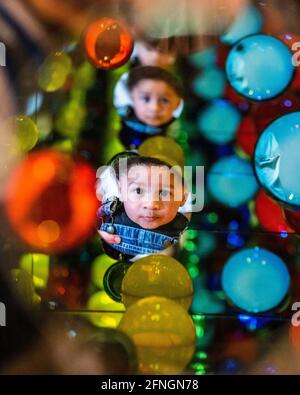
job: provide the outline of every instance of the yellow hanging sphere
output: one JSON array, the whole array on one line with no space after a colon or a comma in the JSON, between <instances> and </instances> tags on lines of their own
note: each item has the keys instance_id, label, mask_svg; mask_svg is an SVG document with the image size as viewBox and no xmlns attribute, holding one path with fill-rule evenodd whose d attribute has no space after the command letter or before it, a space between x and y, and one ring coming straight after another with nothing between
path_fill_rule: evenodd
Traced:
<instances>
[{"instance_id":1,"label":"yellow hanging sphere","mask_svg":"<svg viewBox=\"0 0 300 395\"><path fill-rule=\"evenodd\" d=\"M184 167L184 154L182 148L177 144L173 138L164 136L154 136L156 137L151 137L145 140L141 145L138 150L138 152L141 156L145 156L152 157L162 160L172 166L179 165L177 166Z\"/></svg>"},{"instance_id":2,"label":"yellow hanging sphere","mask_svg":"<svg viewBox=\"0 0 300 395\"><path fill-rule=\"evenodd\" d=\"M38 71L38 83L41 89L47 92L53 92L61 88L65 83L67 78L71 71L72 67L72 62L69 56L62 52L56 52L48 57L42 65Z\"/></svg>"},{"instance_id":3,"label":"yellow hanging sphere","mask_svg":"<svg viewBox=\"0 0 300 395\"><path fill-rule=\"evenodd\" d=\"M123 304L114 301L107 295L105 291L99 291L91 295L87 303L87 310L92 310L87 317L92 324L97 327L105 327L116 328L121 320L123 313L125 309Z\"/></svg>"},{"instance_id":4,"label":"yellow hanging sphere","mask_svg":"<svg viewBox=\"0 0 300 395\"><path fill-rule=\"evenodd\" d=\"M164 255L155 254L140 259L134 262L129 268L122 282L122 300L125 306L128 307L142 298L149 296L161 296L171 299L179 304L187 310L192 303L193 289L192 281L186 269L174 258Z\"/></svg>"},{"instance_id":5,"label":"yellow hanging sphere","mask_svg":"<svg viewBox=\"0 0 300 395\"><path fill-rule=\"evenodd\" d=\"M106 271L110 266L116 262L116 260L112 258L105 254L102 254L97 257L96 257L92 263L91 268L91 279L94 285L95 285L99 288L102 289L104 288L103 281L104 275Z\"/></svg>"},{"instance_id":6,"label":"yellow hanging sphere","mask_svg":"<svg viewBox=\"0 0 300 395\"><path fill-rule=\"evenodd\" d=\"M36 288L45 289L47 286L49 276L50 262L50 256L45 254L37 253L29 253L22 255L19 261L19 268L25 270L28 274L32 276L33 283Z\"/></svg>"},{"instance_id":7,"label":"yellow hanging sphere","mask_svg":"<svg viewBox=\"0 0 300 395\"><path fill-rule=\"evenodd\" d=\"M121 320L118 328L130 337L136 347L139 367L139 372L143 374L177 374L182 372L192 357L194 352L196 341L196 335L194 323L184 308L170 299L159 297L147 297L139 301L128 308Z\"/></svg>"},{"instance_id":8,"label":"yellow hanging sphere","mask_svg":"<svg viewBox=\"0 0 300 395\"><path fill-rule=\"evenodd\" d=\"M37 127L33 120L27 116L23 115L20 115L15 118L14 122L15 130L16 137L19 148L22 152L26 152L33 148L36 144L38 140L39 136L39 132Z\"/></svg>"},{"instance_id":9,"label":"yellow hanging sphere","mask_svg":"<svg viewBox=\"0 0 300 395\"><path fill-rule=\"evenodd\" d=\"M85 121L87 111L83 104L80 101L72 100L62 106L58 115L55 122L55 127L57 131L62 135L66 137L75 138L77 137Z\"/></svg>"}]
</instances>

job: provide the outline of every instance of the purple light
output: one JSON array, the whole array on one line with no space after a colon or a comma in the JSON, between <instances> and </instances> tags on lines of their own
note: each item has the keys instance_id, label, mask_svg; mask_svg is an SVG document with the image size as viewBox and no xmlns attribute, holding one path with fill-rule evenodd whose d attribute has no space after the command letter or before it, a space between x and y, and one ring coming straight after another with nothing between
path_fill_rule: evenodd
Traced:
<instances>
[{"instance_id":1,"label":"purple light","mask_svg":"<svg viewBox=\"0 0 300 395\"><path fill-rule=\"evenodd\" d=\"M272 374L276 373L276 369L272 367L268 367L267 366L266 371L268 374Z\"/></svg>"},{"instance_id":2,"label":"purple light","mask_svg":"<svg viewBox=\"0 0 300 395\"><path fill-rule=\"evenodd\" d=\"M285 107L291 107L293 103L292 102L291 100L285 100L283 103Z\"/></svg>"}]
</instances>

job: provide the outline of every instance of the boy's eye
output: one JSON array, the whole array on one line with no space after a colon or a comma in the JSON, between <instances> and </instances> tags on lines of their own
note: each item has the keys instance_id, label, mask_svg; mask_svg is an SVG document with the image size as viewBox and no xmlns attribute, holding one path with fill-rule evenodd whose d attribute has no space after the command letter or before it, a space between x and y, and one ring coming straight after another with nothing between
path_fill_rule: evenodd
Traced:
<instances>
[{"instance_id":1,"label":"boy's eye","mask_svg":"<svg viewBox=\"0 0 300 395\"><path fill-rule=\"evenodd\" d=\"M166 190L161 190L159 193L160 198L164 198L171 197L171 195L170 191Z\"/></svg>"},{"instance_id":2,"label":"boy's eye","mask_svg":"<svg viewBox=\"0 0 300 395\"><path fill-rule=\"evenodd\" d=\"M135 188L135 190L136 194L141 195L143 191L142 190L140 187L139 187Z\"/></svg>"},{"instance_id":3,"label":"boy's eye","mask_svg":"<svg viewBox=\"0 0 300 395\"><path fill-rule=\"evenodd\" d=\"M148 103L150 100L150 96L146 95L145 96L141 96L141 100L145 102L146 103Z\"/></svg>"},{"instance_id":4,"label":"boy's eye","mask_svg":"<svg viewBox=\"0 0 300 395\"><path fill-rule=\"evenodd\" d=\"M165 98L162 98L160 99L161 103L165 105L165 104L169 104L170 100L169 102L169 99Z\"/></svg>"}]
</instances>

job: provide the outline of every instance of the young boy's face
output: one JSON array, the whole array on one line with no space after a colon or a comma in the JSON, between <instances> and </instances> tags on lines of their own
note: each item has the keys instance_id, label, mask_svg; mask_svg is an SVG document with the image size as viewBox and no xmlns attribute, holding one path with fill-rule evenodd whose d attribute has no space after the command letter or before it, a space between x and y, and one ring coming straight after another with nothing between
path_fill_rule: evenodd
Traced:
<instances>
[{"instance_id":1,"label":"young boy's face","mask_svg":"<svg viewBox=\"0 0 300 395\"><path fill-rule=\"evenodd\" d=\"M179 208L184 202L184 192L181 178L178 173L172 174L170 170L167 166L141 165L135 165L130 168L127 173L120 176L120 183L121 195L126 213L131 220L146 229L154 229L158 227L169 223L175 218Z\"/></svg>"},{"instance_id":2,"label":"young boy's face","mask_svg":"<svg viewBox=\"0 0 300 395\"><path fill-rule=\"evenodd\" d=\"M181 99L170 85L163 81L159 80L146 79L138 82L131 91L131 96L133 103L133 107L136 117L141 121L150 126L159 126L169 122L173 117L173 113L179 105Z\"/></svg>"}]
</instances>

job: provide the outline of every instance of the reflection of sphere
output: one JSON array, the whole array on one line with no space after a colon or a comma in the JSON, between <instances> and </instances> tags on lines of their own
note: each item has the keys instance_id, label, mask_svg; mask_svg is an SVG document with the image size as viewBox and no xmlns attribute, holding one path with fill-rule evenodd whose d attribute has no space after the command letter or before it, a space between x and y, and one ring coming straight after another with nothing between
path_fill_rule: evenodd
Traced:
<instances>
[{"instance_id":1,"label":"reflection of sphere","mask_svg":"<svg viewBox=\"0 0 300 395\"><path fill-rule=\"evenodd\" d=\"M232 255L226 263L222 273L222 285L225 293L230 300L239 308L249 312L257 313L266 311L276 307L283 299L288 291L290 280L289 273L285 264L280 257L267 250L257 247L254 248L242 250Z\"/></svg>"},{"instance_id":2,"label":"reflection of sphere","mask_svg":"<svg viewBox=\"0 0 300 395\"><path fill-rule=\"evenodd\" d=\"M208 140L216 144L224 144L230 142L233 138L235 134L239 124L241 116L238 110L229 102L224 100L219 99L211 102L204 110L200 112L197 122L200 133ZM226 119L226 122L223 121Z\"/></svg>"},{"instance_id":3,"label":"reflection of sphere","mask_svg":"<svg viewBox=\"0 0 300 395\"><path fill-rule=\"evenodd\" d=\"M107 294L115 301L120 302L122 301L122 283L126 273L129 268L132 264L131 262L122 261L118 261L108 268L105 273L103 280L104 289Z\"/></svg>"},{"instance_id":4,"label":"reflection of sphere","mask_svg":"<svg viewBox=\"0 0 300 395\"><path fill-rule=\"evenodd\" d=\"M157 373L164 374L176 374L182 371L193 356L196 339L195 327L192 320L184 308L174 301L160 297L147 297L130 306L126 311L119 325L119 329L126 333L136 345L140 373L145 374Z\"/></svg>"},{"instance_id":5,"label":"reflection of sphere","mask_svg":"<svg viewBox=\"0 0 300 395\"><path fill-rule=\"evenodd\" d=\"M83 40L83 44L89 61L97 67L104 69L112 69L120 66L127 62L133 50L133 42L132 37L127 27L121 22L115 19L109 18L102 18L90 24L84 33Z\"/></svg>"},{"instance_id":6,"label":"reflection of sphere","mask_svg":"<svg viewBox=\"0 0 300 395\"><path fill-rule=\"evenodd\" d=\"M16 233L26 242L34 248L47 252L59 252L67 250L85 241L92 233L94 229L95 216L98 205L94 190L95 174L94 169L82 161L75 162L69 155L52 150L40 150L29 155L15 170L11 175L6 193L6 208L8 217Z\"/></svg>"},{"instance_id":7,"label":"reflection of sphere","mask_svg":"<svg viewBox=\"0 0 300 395\"><path fill-rule=\"evenodd\" d=\"M99 291L91 295L87 303L87 310L93 310L93 312L89 313L88 317L91 323L97 327L107 327L116 328L120 321L124 311L124 307L123 304L114 301L107 295L105 291Z\"/></svg>"},{"instance_id":8,"label":"reflection of sphere","mask_svg":"<svg viewBox=\"0 0 300 395\"><path fill-rule=\"evenodd\" d=\"M300 139L300 111L280 117L264 130L257 143L254 155L255 163L255 170L259 181L264 189L276 199L281 201L286 206L292 208L300 207L300 186L297 175L299 171L300 163L299 149Z\"/></svg>"},{"instance_id":9,"label":"reflection of sphere","mask_svg":"<svg viewBox=\"0 0 300 395\"><path fill-rule=\"evenodd\" d=\"M102 364L103 374L107 375L118 374L136 374L137 370L137 360L134 345L130 339L122 332L115 329L107 328L102 327L99 331L96 330L90 338L89 337L88 343L97 354L99 357Z\"/></svg>"},{"instance_id":10,"label":"reflection of sphere","mask_svg":"<svg viewBox=\"0 0 300 395\"><path fill-rule=\"evenodd\" d=\"M289 231L288 227L285 222L282 211L282 208L262 191L260 191L255 200L255 211L259 221L262 227L267 230L272 232L276 232Z\"/></svg>"},{"instance_id":11,"label":"reflection of sphere","mask_svg":"<svg viewBox=\"0 0 300 395\"><path fill-rule=\"evenodd\" d=\"M20 149L25 152L28 151L33 148L36 144L38 140L39 133L38 129L36 125L32 120L32 119L26 116L22 115L21 115L15 118L15 129L17 141L18 144Z\"/></svg>"},{"instance_id":12,"label":"reflection of sphere","mask_svg":"<svg viewBox=\"0 0 300 395\"><path fill-rule=\"evenodd\" d=\"M225 205L231 207L237 207L251 199L257 189L257 183L255 179L251 165L249 162L233 155L231 156L222 158L218 161L210 168L207 181L209 191L216 200Z\"/></svg>"},{"instance_id":13,"label":"reflection of sphere","mask_svg":"<svg viewBox=\"0 0 300 395\"><path fill-rule=\"evenodd\" d=\"M253 335L251 336L243 334L243 332L236 331L229 336L225 341L225 346L223 351L222 349L222 356L234 359L245 364L249 364L254 362L257 357L258 353L258 344L257 340Z\"/></svg>"},{"instance_id":14,"label":"reflection of sphere","mask_svg":"<svg viewBox=\"0 0 300 395\"><path fill-rule=\"evenodd\" d=\"M177 165L182 166L184 165L184 154L182 149L171 137L161 136L154 136L156 137L151 137L145 140L141 145L138 150L139 155L152 157L160 159L173 166Z\"/></svg>"},{"instance_id":15,"label":"reflection of sphere","mask_svg":"<svg viewBox=\"0 0 300 395\"><path fill-rule=\"evenodd\" d=\"M242 121L239 126L236 137L237 144L242 148L245 153L252 157L258 137L257 129L255 124L253 118L249 116L246 116Z\"/></svg>"},{"instance_id":16,"label":"reflection of sphere","mask_svg":"<svg viewBox=\"0 0 300 395\"><path fill-rule=\"evenodd\" d=\"M143 297L152 296L162 296L173 300L188 310L191 304L193 295L193 288L191 278L183 265L173 258L165 255L151 255L135 261L128 270L123 280L122 287L122 300L126 307L131 305Z\"/></svg>"},{"instance_id":17,"label":"reflection of sphere","mask_svg":"<svg viewBox=\"0 0 300 395\"><path fill-rule=\"evenodd\" d=\"M38 83L41 89L47 92L52 92L57 90L63 86L68 76L71 71L72 66L72 62L69 56L62 52L57 52L54 54L49 56L42 65L38 71Z\"/></svg>"},{"instance_id":18,"label":"reflection of sphere","mask_svg":"<svg viewBox=\"0 0 300 395\"><path fill-rule=\"evenodd\" d=\"M268 100L276 96L284 91L292 80L294 73L294 67L291 60L292 54L288 47L281 41L274 37L260 34L246 37L241 40L231 49L226 62L226 71L228 79L232 87L239 93L252 100Z\"/></svg>"}]
</instances>

